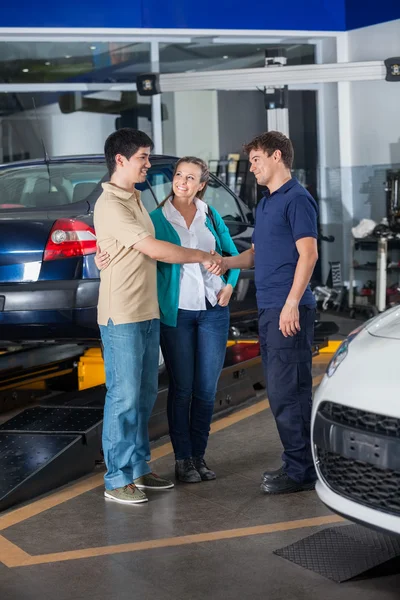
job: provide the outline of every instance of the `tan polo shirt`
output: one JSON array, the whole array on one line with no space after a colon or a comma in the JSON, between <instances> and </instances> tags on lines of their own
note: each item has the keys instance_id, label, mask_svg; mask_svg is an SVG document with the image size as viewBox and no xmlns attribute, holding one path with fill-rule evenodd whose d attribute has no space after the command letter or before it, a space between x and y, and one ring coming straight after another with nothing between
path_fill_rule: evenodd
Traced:
<instances>
[{"instance_id":1,"label":"tan polo shirt","mask_svg":"<svg viewBox=\"0 0 400 600\"><path fill-rule=\"evenodd\" d=\"M116 324L134 323L159 318L159 310L157 296L156 261L131 247L144 238L155 235L154 227L148 213L140 200L140 192L135 189L133 194L108 183L102 183L103 191L95 205L94 212L94 224L96 235L101 251L107 251L110 256L110 265L100 272L100 283L98 307L98 323L106 326L110 318Z\"/></svg>"}]
</instances>

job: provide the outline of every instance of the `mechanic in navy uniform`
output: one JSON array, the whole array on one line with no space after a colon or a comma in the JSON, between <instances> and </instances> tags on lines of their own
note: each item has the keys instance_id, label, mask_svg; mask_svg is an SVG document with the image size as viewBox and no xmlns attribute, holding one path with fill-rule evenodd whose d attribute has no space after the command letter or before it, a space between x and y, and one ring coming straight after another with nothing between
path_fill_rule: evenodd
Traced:
<instances>
[{"instance_id":1,"label":"mechanic in navy uniform","mask_svg":"<svg viewBox=\"0 0 400 600\"><path fill-rule=\"evenodd\" d=\"M312 348L315 313L315 301L309 283L318 257L317 246L317 204L313 198L291 174L294 153L291 141L280 132L270 131L259 136L244 146L258 184L268 188L257 206L252 248L235 257L224 258L224 269L255 267L255 278L259 316L259 331L261 351L269 401L284 449L282 467L276 471L268 471L263 474L261 488L263 492L270 494L287 493L313 489L316 479L311 450L310 429L312 397Z\"/></svg>"}]
</instances>

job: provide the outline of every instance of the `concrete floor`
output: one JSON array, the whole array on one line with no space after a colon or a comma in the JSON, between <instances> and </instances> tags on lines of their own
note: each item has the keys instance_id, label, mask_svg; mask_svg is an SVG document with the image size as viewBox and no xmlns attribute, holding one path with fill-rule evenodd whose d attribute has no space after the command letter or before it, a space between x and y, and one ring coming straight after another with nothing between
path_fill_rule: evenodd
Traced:
<instances>
[{"instance_id":1,"label":"concrete floor","mask_svg":"<svg viewBox=\"0 0 400 600\"><path fill-rule=\"evenodd\" d=\"M341 526L337 518L318 499L315 492L269 497L259 492L260 476L265 469L279 467L281 450L274 422L266 400L261 395L258 402L214 423L207 456L209 464L217 473L217 481L189 485L179 484L171 491L149 492L149 502L143 505L126 506L104 501L101 471L24 507L0 515L0 598L6 600L154 600L199 599L326 600L371 600L399 598L400 575L368 580L338 584L274 555L273 550L285 546L328 526ZM168 440L164 440L154 449L154 471L173 478L173 458ZM321 356L315 360L315 377L322 373L329 358Z\"/></svg>"}]
</instances>

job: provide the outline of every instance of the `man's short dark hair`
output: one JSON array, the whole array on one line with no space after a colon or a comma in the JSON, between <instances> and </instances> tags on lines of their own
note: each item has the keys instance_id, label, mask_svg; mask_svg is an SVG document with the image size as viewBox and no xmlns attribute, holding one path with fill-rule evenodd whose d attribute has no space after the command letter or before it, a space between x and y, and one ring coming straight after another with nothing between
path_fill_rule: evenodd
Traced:
<instances>
[{"instance_id":1,"label":"man's short dark hair","mask_svg":"<svg viewBox=\"0 0 400 600\"><path fill-rule=\"evenodd\" d=\"M247 155L253 150L263 150L269 157L277 150L281 150L282 161L287 168L291 169L293 164L294 154L293 146L291 140L281 132L275 131L269 131L256 137L250 142L244 145L244 150Z\"/></svg>"},{"instance_id":2,"label":"man's short dark hair","mask_svg":"<svg viewBox=\"0 0 400 600\"><path fill-rule=\"evenodd\" d=\"M107 166L110 178L116 169L115 155L119 154L123 155L128 160L142 147L153 149L154 145L150 137L142 131L130 128L122 128L109 135L105 142L104 151Z\"/></svg>"}]
</instances>

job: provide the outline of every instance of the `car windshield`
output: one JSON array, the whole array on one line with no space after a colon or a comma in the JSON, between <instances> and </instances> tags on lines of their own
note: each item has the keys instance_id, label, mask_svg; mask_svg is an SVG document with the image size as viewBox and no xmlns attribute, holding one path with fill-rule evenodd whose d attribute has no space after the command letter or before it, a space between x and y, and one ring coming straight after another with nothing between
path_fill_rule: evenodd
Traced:
<instances>
[{"instance_id":1,"label":"car windshield","mask_svg":"<svg viewBox=\"0 0 400 600\"><path fill-rule=\"evenodd\" d=\"M87 162L50 163L49 172L46 165L31 166L27 165L4 169L0 170L0 210L17 209L30 209L51 208L75 203L85 200L106 177L107 171L105 162Z\"/></svg>"}]
</instances>

